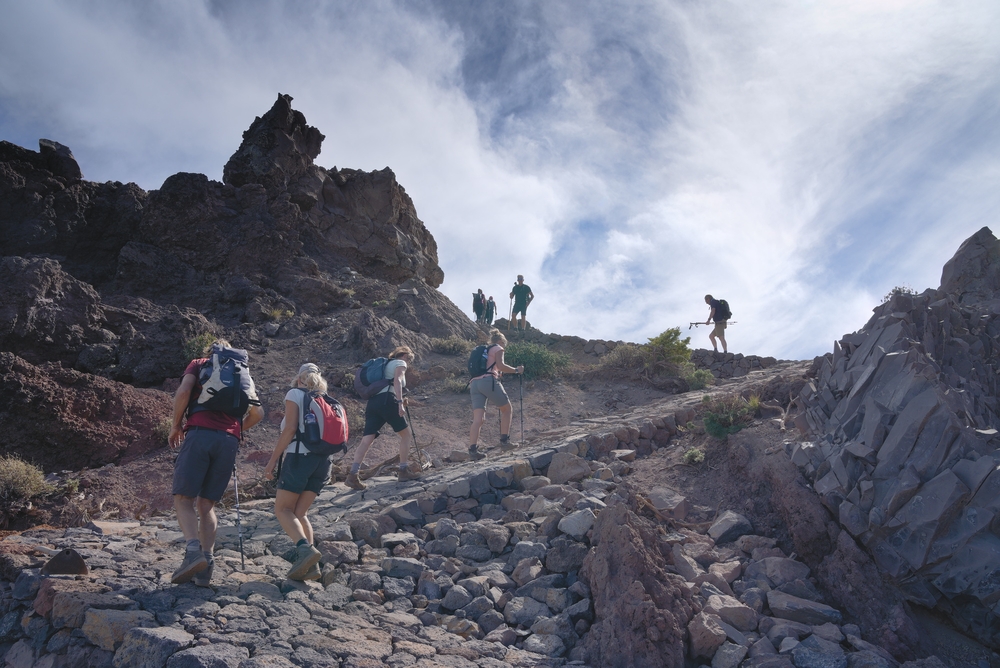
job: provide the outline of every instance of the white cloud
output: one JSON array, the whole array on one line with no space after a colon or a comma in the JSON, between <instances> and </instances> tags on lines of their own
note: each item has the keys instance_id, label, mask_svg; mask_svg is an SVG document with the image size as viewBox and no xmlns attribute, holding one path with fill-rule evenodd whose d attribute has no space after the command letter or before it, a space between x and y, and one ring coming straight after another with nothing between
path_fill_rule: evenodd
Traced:
<instances>
[{"instance_id":1,"label":"white cloud","mask_svg":"<svg viewBox=\"0 0 1000 668\"><path fill-rule=\"evenodd\" d=\"M637 341L708 314L701 298L707 291L730 300L738 322L728 335L736 351L802 358L829 350L833 338L861 326L881 296L896 284L936 288L942 263L997 210L998 128L995 98L1000 86L1000 44L993 33L1000 7L991 2L665 3L641 0L460 5L434 0L417 3L231 2L85 3L38 0L30 4L0 0L0 137L33 148L39 135L70 145L89 179L133 180L150 189L176 171L201 171L218 180L244 129L283 92L327 136L319 164L370 170L391 166L438 242L447 295L468 312L468 294L480 286L505 309L512 278L522 272L537 295L530 319L543 330ZM691 331L697 345L708 345L703 328Z\"/></svg>"}]
</instances>

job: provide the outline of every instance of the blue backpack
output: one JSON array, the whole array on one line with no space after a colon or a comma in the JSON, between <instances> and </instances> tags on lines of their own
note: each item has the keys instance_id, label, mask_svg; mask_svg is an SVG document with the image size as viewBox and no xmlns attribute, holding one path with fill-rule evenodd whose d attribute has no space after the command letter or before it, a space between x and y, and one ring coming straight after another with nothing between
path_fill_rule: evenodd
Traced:
<instances>
[{"instance_id":1,"label":"blue backpack","mask_svg":"<svg viewBox=\"0 0 1000 668\"><path fill-rule=\"evenodd\" d=\"M367 360L356 372L354 382L354 391L363 399L370 399L393 383L393 379L385 379L385 369L389 360L384 357L380 357Z\"/></svg>"}]
</instances>

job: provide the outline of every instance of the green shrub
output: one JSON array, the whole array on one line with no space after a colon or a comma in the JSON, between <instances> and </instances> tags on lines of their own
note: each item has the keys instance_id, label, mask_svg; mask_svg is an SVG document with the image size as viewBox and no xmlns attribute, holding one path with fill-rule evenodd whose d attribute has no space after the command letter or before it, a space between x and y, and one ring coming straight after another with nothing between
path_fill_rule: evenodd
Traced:
<instances>
[{"instance_id":1,"label":"green shrub","mask_svg":"<svg viewBox=\"0 0 1000 668\"><path fill-rule=\"evenodd\" d=\"M885 303L891 300L894 296L898 295L917 296L918 294L914 289L905 284L903 285L896 286L884 296L881 303Z\"/></svg>"},{"instance_id":2,"label":"green shrub","mask_svg":"<svg viewBox=\"0 0 1000 668\"><path fill-rule=\"evenodd\" d=\"M1 456L0 461L0 501L5 505L21 501L25 501L52 491L51 486L46 483L43 471L38 467L15 456Z\"/></svg>"},{"instance_id":3,"label":"green shrub","mask_svg":"<svg viewBox=\"0 0 1000 668\"><path fill-rule=\"evenodd\" d=\"M377 300L372 303L372 306L377 308L380 307L388 306L390 304L389 300Z\"/></svg>"},{"instance_id":4,"label":"green shrub","mask_svg":"<svg viewBox=\"0 0 1000 668\"><path fill-rule=\"evenodd\" d=\"M697 448L691 448L686 451L682 457L683 463L690 465L696 465L702 463L704 460L704 452Z\"/></svg>"},{"instance_id":5,"label":"green shrub","mask_svg":"<svg viewBox=\"0 0 1000 668\"><path fill-rule=\"evenodd\" d=\"M294 314L293 310L276 307L269 310L267 314L270 321L279 322L291 318Z\"/></svg>"},{"instance_id":6,"label":"green shrub","mask_svg":"<svg viewBox=\"0 0 1000 668\"><path fill-rule=\"evenodd\" d=\"M689 345L691 337L680 338L681 331L679 327L675 327L666 330L657 336L649 339L648 346L654 362L660 362L677 367L689 362L691 351Z\"/></svg>"},{"instance_id":7,"label":"green shrub","mask_svg":"<svg viewBox=\"0 0 1000 668\"><path fill-rule=\"evenodd\" d=\"M569 367L571 359L568 355L551 351L544 346L534 343L521 341L510 343L505 349L504 354L506 363L511 366L524 365L524 378L528 380L539 378L555 377L559 371Z\"/></svg>"},{"instance_id":8,"label":"green shrub","mask_svg":"<svg viewBox=\"0 0 1000 668\"><path fill-rule=\"evenodd\" d=\"M689 386L690 390L700 390L715 384L715 378L709 370L705 369L693 369L693 367L684 372L682 376Z\"/></svg>"},{"instance_id":9,"label":"green shrub","mask_svg":"<svg viewBox=\"0 0 1000 668\"><path fill-rule=\"evenodd\" d=\"M218 337L210 332L204 332L184 342L182 349L182 356L185 364L194 359L204 357L209 347Z\"/></svg>"},{"instance_id":10,"label":"green shrub","mask_svg":"<svg viewBox=\"0 0 1000 668\"><path fill-rule=\"evenodd\" d=\"M431 338L431 347L432 351L440 354L456 356L461 355L468 355L475 346L472 342L466 340L456 336L446 338Z\"/></svg>"},{"instance_id":11,"label":"green shrub","mask_svg":"<svg viewBox=\"0 0 1000 668\"><path fill-rule=\"evenodd\" d=\"M650 362L650 356L646 346L629 343L625 343L616 347L600 359L599 366L607 370L641 371L646 369Z\"/></svg>"},{"instance_id":12,"label":"green shrub","mask_svg":"<svg viewBox=\"0 0 1000 668\"><path fill-rule=\"evenodd\" d=\"M154 429L154 434L158 439L165 443L167 442L173 423L172 418L166 417L158 421Z\"/></svg>"},{"instance_id":13,"label":"green shrub","mask_svg":"<svg viewBox=\"0 0 1000 668\"><path fill-rule=\"evenodd\" d=\"M756 408L752 408L749 401L737 396L737 397L721 399L709 403L706 409L703 420L706 432L717 438L724 439L730 434L735 433L751 423L759 407L759 398L756 403Z\"/></svg>"},{"instance_id":14,"label":"green shrub","mask_svg":"<svg viewBox=\"0 0 1000 668\"><path fill-rule=\"evenodd\" d=\"M468 392L469 386L469 381L458 377L448 377L443 382L443 386L445 391L457 394L462 394Z\"/></svg>"}]
</instances>

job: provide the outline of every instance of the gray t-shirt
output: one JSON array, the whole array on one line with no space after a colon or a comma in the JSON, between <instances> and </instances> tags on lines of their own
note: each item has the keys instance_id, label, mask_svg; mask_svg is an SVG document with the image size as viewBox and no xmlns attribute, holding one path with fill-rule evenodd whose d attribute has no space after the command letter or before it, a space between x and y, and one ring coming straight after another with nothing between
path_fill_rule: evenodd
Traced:
<instances>
[{"instance_id":1,"label":"gray t-shirt","mask_svg":"<svg viewBox=\"0 0 1000 668\"><path fill-rule=\"evenodd\" d=\"M402 367L404 370L408 367L406 361L401 359L393 359L386 362L384 373L384 378L389 380L393 379L397 368ZM380 394L394 391L394 387L391 383L377 394ZM401 379L402 388L405 389L405 372Z\"/></svg>"}]
</instances>

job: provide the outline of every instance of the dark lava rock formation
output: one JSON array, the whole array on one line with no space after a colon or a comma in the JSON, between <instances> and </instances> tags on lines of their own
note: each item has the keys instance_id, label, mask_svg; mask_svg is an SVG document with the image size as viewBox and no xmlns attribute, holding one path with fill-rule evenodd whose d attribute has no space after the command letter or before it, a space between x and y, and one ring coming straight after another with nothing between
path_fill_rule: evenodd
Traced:
<instances>
[{"instance_id":1,"label":"dark lava rock formation","mask_svg":"<svg viewBox=\"0 0 1000 668\"><path fill-rule=\"evenodd\" d=\"M0 423L15 430L0 451L18 453L50 469L70 465L46 448L30 444L59 441L81 444L73 464L98 465L119 459L135 437L96 443L86 432L76 406L47 390L55 376L78 387L99 385L108 405L127 404L135 386L154 388L177 376L192 353L184 347L197 338L224 335L243 347L258 343L278 319L298 316L308 328L338 309L360 307L348 285L361 276L371 285L404 286L393 310L400 323L386 321L378 345L406 342L427 350L430 336L474 338L476 328L449 300L435 290L443 280L434 239L417 216L412 202L388 168L372 173L315 166L324 136L291 107L291 97L280 94L272 108L247 129L240 147L225 166L223 184L199 174L179 173L167 178L161 188L147 193L134 184L87 182L69 148L43 138L37 153L0 141L0 277L6 288L0 296L0 352L7 351L0 384L19 391L0 408ZM133 413L134 429L150 434L166 414L166 393L152 401L159 410ZM44 427L15 411L28 409L54 417Z\"/></svg>"},{"instance_id":2,"label":"dark lava rock formation","mask_svg":"<svg viewBox=\"0 0 1000 668\"><path fill-rule=\"evenodd\" d=\"M912 602L949 613L960 626L994 648L1000 647L1000 440L998 433L997 375L1000 365L1000 243L986 227L965 242L944 268L941 286L918 295L896 290L862 329L836 342L833 352L816 360L814 381L802 389L797 401L804 408L796 424L814 440L796 444L790 454L840 525L868 550L880 568Z\"/></svg>"}]
</instances>

